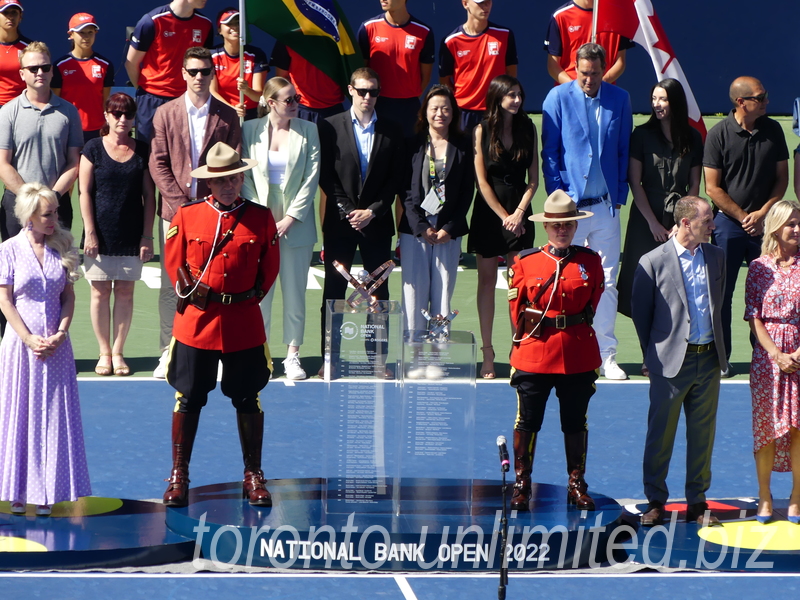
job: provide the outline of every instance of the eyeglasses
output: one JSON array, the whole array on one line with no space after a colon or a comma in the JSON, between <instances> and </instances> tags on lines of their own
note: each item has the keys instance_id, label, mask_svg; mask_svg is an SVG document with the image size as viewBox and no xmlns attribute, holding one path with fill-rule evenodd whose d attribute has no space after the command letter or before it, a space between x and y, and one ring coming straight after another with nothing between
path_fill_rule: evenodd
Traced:
<instances>
[{"instance_id":1,"label":"eyeglasses","mask_svg":"<svg viewBox=\"0 0 800 600\"><path fill-rule=\"evenodd\" d=\"M136 111L127 111L114 110L110 111L106 111L110 114L117 120L121 119L123 115L129 120L135 118Z\"/></svg>"},{"instance_id":2,"label":"eyeglasses","mask_svg":"<svg viewBox=\"0 0 800 600\"><path fill-rule=\"evenodd\" d=\"M377 98L380 94L381 88L377 87L378 88L352 88L360 97L364 98L368 93L373 98Z\"/></svg>"},{"instance_id":3,"label":"eyeglasses","mask_svg":"<svg viewBox=\"0 0 800 600\"><path fill-rule=\"evenodd\" d=\"M280 100L274 99L270 99L274 101L273 102L286 104L284 105L289 106L295 103L300 103L303 97L299 94L295 94L295 95L287 97L286 99Z\"/></svg>"},{"instance_id":4,"label":"eyeglasses","mask_svg":"<svg viewBox=\"0 0 800 600\"><path fill-rule=\"evenodd\" d=\"M740 97L740 99L745 100L751 100L760 103L762 103L768 99L768 92L763 92L763 93L756 96L752 96Z\"/></svg>"},{"instance_id":5,"label":"eyeglasses","mask_svg":"<svg viewBox=\"0 0 800 600\"><path fill-rule=\"evenodd\" d=\"M195 78L199 72L203 77L207 77L211 75L213 69L210 67L202 68L184 69L191 78Z\"/></svg>"},{"instance_id":6,"label":"eyeglasses","mask_svg":"<svg viewBox=\"0 0 800 600\"><path fill-rule=\"evenodd\" d=\"M40 69L44 73L49 73L52 68L52 64L46 64L42 65L34 65L22 67L22 69L26 70L33 74L37 74Z\"/></svg>"}]
</instances>

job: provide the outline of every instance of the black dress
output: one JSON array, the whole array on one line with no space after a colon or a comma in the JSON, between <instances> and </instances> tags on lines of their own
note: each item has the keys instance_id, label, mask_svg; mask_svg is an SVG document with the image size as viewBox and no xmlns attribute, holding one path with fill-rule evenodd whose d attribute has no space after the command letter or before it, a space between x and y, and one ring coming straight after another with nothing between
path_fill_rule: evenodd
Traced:
<instances>
[{"instance_id":1,"label":"black dress","mask_svg":"<svg viewBox=\"0 0 800 600\"><path fill-rule=\"evenodd\" d=\"M519 237L504 228L501 220L489 206L478 189L473 209L468 240L468 252L480 254L484 258L494 257L531 248L534 240L534 226L527 218L533 213L530 204L524 214L525 233ZM497 161L490 160L488 123L484 121L479 125L482 129L482 148L488 181L500 203L509 214L515 210L527 186L527 173L534 156L533 147L526 149L520 162L512 160L510 152L503 152ZM536 130L533 122L528 119L526 123L530 128L530 139L536 140Z\"/></svg>"},{"instance_id":2,"label":"black dress","mask_svg":"<svg viewBox=\"0 0 800 600\"><path fill-rule=\"evenodd\" d=\"M88 141L81 152L94 167L91 194L100 255L111 256L138 256L144 224L143 195L143 175L148 166L149 147L146 143L137 140L132 157L121 164L109 156L103 144L103 137Z\"/></svg>"},{"instance_id":3,"label":"black dress","mask_svg":"<svg viewBox=\"0 0 800 600\"><path fill-rule=\"evenodd\" d=\"M642 162L642 173L641 182L649 204L655 215L666 229L671 229L674 223L669 213L665 214L665 200L672 192L682 197L688 194L691 169L702 164L703 144L701 136L695 129L690 130L692 137L689 151L682 157L666 139L660 128L643 125L635 128L631 137L630 156ZM647 222L634 201L631 205L617 287L618 291L618 313L631 317L631 297L634 274L640 258L661 244L654 239Z\"/></svg>"}]
</instances>

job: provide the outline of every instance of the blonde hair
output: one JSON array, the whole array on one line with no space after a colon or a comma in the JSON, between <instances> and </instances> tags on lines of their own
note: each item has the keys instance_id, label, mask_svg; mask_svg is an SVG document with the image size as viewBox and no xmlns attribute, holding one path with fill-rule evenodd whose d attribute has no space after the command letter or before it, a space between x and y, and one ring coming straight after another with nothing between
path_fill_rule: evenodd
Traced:
<instances>
[{"instance_id":1,"label":"blonde hair","mask_svg":"<svg viewBox=\"0 0 800 600\"><path fill-rule=\"evenodd\" d=\"M267 102L268 99L275 99L279 91L292 83L285 78L276 76L269 79L266 83L262 92L262 96L259 101L257 114L259 118L265 116L270 113L270 108Z\"/></svg>"},{"instance_id":2,"label":"blonde hair","mask_svg":"<svg viewBox=\"0 0 800 600\"><path fill-rule=\"evenodd\" d=\"M779 200L771 207L764 220L764 229L761 252L762 255L773 255L778 248L777 233L787 223L791 216L792 212L796 211L800 214L800 202L785 200Z\"/></svg>"},{"instance_id":3,"label":"blonde hair","mask_svg":"<svg viewBox=\"0 0 800 600\"><path fill-rule=\"evenodd\" d=\"M22 67L22 60L25 55L31 53L38 53L47 55L49 60L52 60L50 51L48 47L44 42L38 41L31 41L19 54L19 62Z\"/></svg>"},{"instance_id":4,"label":"blonde hair","mask_svg":"<svg viewBox=\"0 0 800 600\"><path fill-rule=\"evenodd\" d=\"M23 227L27 225L33 215L39 212L44 205L58 209L58 197L54 192L44 185L39 183L25 183L20 189L16 197L14 211L17 219ZM75 282L80 276L78 269L79 258L77 250L73 245L74 239L71 233L62 227L60 223L56 222L54 233L45 236L45 244L59 253L62 265L67 272L68 281Z\"/></svg>"}]
</instances>

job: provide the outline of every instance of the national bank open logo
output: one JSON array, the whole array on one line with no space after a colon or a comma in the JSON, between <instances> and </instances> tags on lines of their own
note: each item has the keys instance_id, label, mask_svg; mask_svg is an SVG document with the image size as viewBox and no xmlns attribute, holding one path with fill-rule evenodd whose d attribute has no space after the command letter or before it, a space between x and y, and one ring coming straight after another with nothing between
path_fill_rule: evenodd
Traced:
<instances>
[{"instance_id":1,"label":"national bank open logo","mask_svg":"<svg viewBox=\"0 0 800 600\"><path fill-rule=\"evenodd\" d=\"M342 324L340 328L340 333L343 338L347 340L355 339L359 332L359 328L354 322L347 321Z\"/></svg>"}]
</instances>

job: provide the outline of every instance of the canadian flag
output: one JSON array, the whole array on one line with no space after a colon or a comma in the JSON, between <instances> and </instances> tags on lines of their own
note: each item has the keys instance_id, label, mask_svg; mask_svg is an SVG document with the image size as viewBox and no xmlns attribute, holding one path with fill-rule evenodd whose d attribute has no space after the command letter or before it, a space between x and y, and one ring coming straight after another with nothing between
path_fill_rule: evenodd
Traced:
<instances>
[{"instance_id":1,"label":"canadian flag","mask_svg":"<svg viewBox=\"0 0 800 600\"><path fill-rule=\"evenodd\" d=\"M693 127L699 131L705 141L706 129L702 116L687 79L668 40L664 30L650 0L595 0L594 10L597 11L597 31L610 31L628 38L645 48L650 55L658 81L671 76L682 84L687 98L689 118Z\"/></svg>"}]
</instances>

